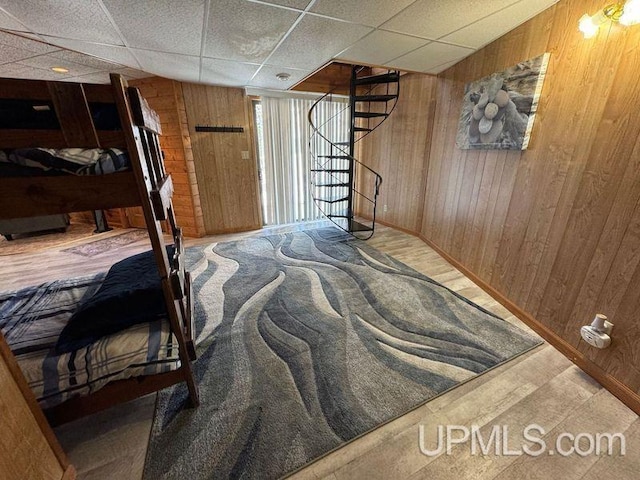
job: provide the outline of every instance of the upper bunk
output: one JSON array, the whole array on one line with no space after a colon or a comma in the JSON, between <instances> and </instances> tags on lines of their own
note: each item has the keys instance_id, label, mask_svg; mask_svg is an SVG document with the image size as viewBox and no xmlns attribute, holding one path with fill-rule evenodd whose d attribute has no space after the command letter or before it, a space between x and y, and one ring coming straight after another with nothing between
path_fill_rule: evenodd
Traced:
<instances>
[{"instance_id":1,"label":"upper bunk","mask_svg":"<svg viewBox=\"0 0 640 480\"><path fill-rule=\"evenodd\" d=\"M157 135L161 133L159 117L149 106L136 88L128 87L120 75L111 75L111 85L103 85L19 79L0 79L0 149L6 158L18 149L45 147L49 149L119 149L129 161L129 167L124 171L99 175L80 175L62 174L54 169L47 171L26 167L27 172L7 173L9 169L0 169L0 219L15 218L93 210L139 206L143 203L143 195L151 195L159 214L163 211L162 205L172 194L171 178L166 173L159 152Z\"/></svg>"}]
</instances>

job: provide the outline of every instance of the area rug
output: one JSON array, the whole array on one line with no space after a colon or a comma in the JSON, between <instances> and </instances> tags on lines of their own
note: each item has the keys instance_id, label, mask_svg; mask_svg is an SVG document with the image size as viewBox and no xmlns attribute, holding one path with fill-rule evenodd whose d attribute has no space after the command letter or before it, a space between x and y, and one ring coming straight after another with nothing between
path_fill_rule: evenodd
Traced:
<instances>
[{"instance_id":1,"label":"area rug","mask_svg":"<svg viewBox=\"0 0 640 480\"><path fill-rule=\"evenodd\" d=\"M131 231L105 237L98 240L62 250L62 251L87 257L91 257L99 255L111 250L117 248L127 245L148 237L148 231L145 229L137 229Z\"/></svg>"},{"instance_id":2,"label":"area rug","mask_svg":"<svg viewBox=\"0 0 640 480\"><path fill-rule=\"evenodd\" d=\"M403 264L334 228L260 237L187 250L194 282L198 358L193 366L202 401L198 409L185 408L187 393L184 384L160 391L144 472L144 479L276 479L438 395L540 344L539 340Z\"/></svg>"},{"instance_id":3,"label":"area rug","mask_svg":"<svg viewBox=\"0 0 640 480\"><path fill-rule=\"evenodd\" d=\"M78 223L71 223L65 232L47 231L20 235L16 235L13 240L9 241L0 236L0 256L30 253L37 253L48 250L55 249L75 241L91 237L95 228L93 225Z\"/></svg>"}]
</instances>

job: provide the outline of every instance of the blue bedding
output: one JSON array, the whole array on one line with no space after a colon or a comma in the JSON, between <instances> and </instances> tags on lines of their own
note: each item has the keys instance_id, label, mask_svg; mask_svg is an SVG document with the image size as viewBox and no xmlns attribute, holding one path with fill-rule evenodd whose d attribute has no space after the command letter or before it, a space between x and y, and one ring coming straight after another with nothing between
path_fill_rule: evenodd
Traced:
<instances>
[{"instance_id":1,"label":"blue bedding","mask_svg":"<svg viewBox=\"0 0 640 480\"><path fill-rule=\"evenodd\" d=\"M131 167L126 152L117 148L101 149L87 149L75 148L57 149L35 148L24 148L10 151L0 151L0 176L14 177L19 176L31 176L68 174L79 175L102 175L127 170Z\"/></svg>"}]
</instances>

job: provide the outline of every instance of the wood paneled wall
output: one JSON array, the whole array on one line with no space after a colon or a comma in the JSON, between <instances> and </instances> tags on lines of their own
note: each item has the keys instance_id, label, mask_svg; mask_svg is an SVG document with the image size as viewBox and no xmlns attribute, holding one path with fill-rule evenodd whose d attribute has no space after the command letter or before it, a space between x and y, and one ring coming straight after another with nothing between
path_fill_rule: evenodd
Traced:
<instances>
[{"instance_id":1,"label":"wood paneled wall","mask_svg":"<svg viewBox=\"0 0 640 480\"><path fill-rule=\"evenodd\" d=\"M592 13L605 6L601 1L560 0L562 1L438 76L434 126L428 159L396 158L408 168L399 165L395 186L410 185L428 168L422 227L417 232L486 286L548 332L562 350L614 390L640 392L640 118L640 90L637 86L637 75L640 70L640 26L626 27L605 25L594 39L584 39L577 29L578 19L586 12ZM454 145L465 83L546 52L552 55L528 151L464 151ZM605 313L615 325L612 346L600 352L580 340L579 326L589 323L596 313ZM369 141L382 146L389 142L415 142L411 129L375 132ZM429 100L411 106L415 110L430 109ZM390 218L390 224L406 226L405 222ZM386 139L376 138L376 133L386 132Z\"/></svg>"},{"instance_id":2,"label":"wood paneled wall","mask_svg":"<svg viewBox=\"0 0 640 480\"><path fill-rule=\"evenodd\" d=\"M417 233L421 228L426 178L435 105L437 77L415 74L402 75L400 82L400 96L395 110L379 128L357 143L356 158L380 174L383 180L378 199L376 217L384 223ZM366 192L370 190L365 186L361 186L361 191ZM365 175L366 181L371 179ZM387 212L383 211L386 204Z\"/></svg>"},{"instance_id":3,"label":"wood paneled wall","mask_svg":"<svg viewBox=\"0 0 640 480\"><path fill-rule=\"evenodd\" d=\"M152 77L144 79L129 81L130 86L138 87L149 104L160 116L162 131L160 138L160 144L165 156L165 164L167 171L172 177L174 188L174 194L172 200L177 221L186 236L195 237L200 237L204 235L204 222L200 199L200 194L195 172L195 166L189 133L181 83L176 81L158 77Z\"/></svg>"},{"instance_id":4,"label":"wood paneled wall","mask_svg":"<svg viewBox=\"0 0 640 480\"><path fill-rule=\"evenodd\" d=\"M161 148L165 155L165 164L167 171L173 177L174 193L172 200L177 221L186 237L200 237L204 235L204 222L189 133L181 82L159 77L148 78L128 81L130 86L138 87L150 106L159 114L162 128L162 135L159 137ZM107 221L111 227L130 227L147 228L140 206L126 209L114 209L106 211ZM78 223L93 223L92 212L80 212L72 214L72 221Z\"/></svg>"},{"instance_id":5,"label":"wood paneled wall","mask_svg":"<svg viewBox=\"0 0 640 480\"><path fill-rule=\"evenodd\" d=\"M257 229L262 227L259 198L258 170L256 160L250 101L242 89L191 84L182 84L188 121L188 126L194 158L206 233L209 234ZM244 127L244 133L195 132L195 125L228 126ZM242 152L247 152L248 158L243 158Z\"/></svg>"}]
</instances>

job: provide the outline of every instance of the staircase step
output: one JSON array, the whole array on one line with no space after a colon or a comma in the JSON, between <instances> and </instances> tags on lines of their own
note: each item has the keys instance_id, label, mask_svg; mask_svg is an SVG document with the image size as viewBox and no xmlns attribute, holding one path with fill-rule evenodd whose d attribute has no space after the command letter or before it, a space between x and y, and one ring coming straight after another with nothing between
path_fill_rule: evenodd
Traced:
<instances>
[{"instance_id":1,"label":"staircase step","mask_svg":"<svg viewBox=\"0 0 640 480\"><path fill-rule=\"evenodd\" d=\"M363 95L361 96L354 96L355 102L387 102L396 98L397 98L397 95Z\"/></svg>"},{"instance_id":2,"label":"staircase step","mask_svg":"<svg viewBox=\"0 0 640 480\"><path fill-rule=\"evenodd\" d=\"M346 215L330 214L325 215L329 218L342 218L349 219L350 217Z\"/></svg>"},{"instance_id":3,"label":"staircase step","mask_svg":"<svg viewBox=\"0 0 640 480\"><path fill-rule=\"evenodd\" d=\"M362 112L354 111L354 116L358 118L368 118L385 117L385 118L389 116L389 113L377 112Z\"/></svg>"},{"instance_id":4,"label":"staircase step","mask_svg":"<svg viewBox=\"0 0 640 480\"><path fill-rule=\"evenodd\" d=\"M373 129L362 127L354 127L354 131L357 132L371 132Z\"/></svg>"},{"instance_id":5,"label":"staircase step","mask_svg":"<svg viewBox=\"0 0 640 480\"><path fill-rule=\"evenodd\" d=\"M317 198L314 200L327 203L332 204L341 202L348 201L349 197L342 197L344 198L334 199L329 199Z\"/></svg>"},{"instance_id":6,"label":"staircase step","mask_svg":"<svg viewBox=\"0 0 640 480\"><path fill-rule=\"evenodd\" d=\"M312 172L317 172L336 173L348 173L351 171L347 169L311 169Z\"/></svg>"},{"instance_id":7,"label":"staircase step","mask_svg":"<svg viewBox=\"0 0 640 480\"><path fill-rule=\"evenodd\" d=\"M350 184L348 183L331 183L327 184L315 184L315 187L340 187L338 188L350 187Z\"/></svg>"},{"instance_id":8,"label":"staircase step","mask_svg":"<svg viewBox=\"0 0 640 480\"><path fill-rule=\"evenodd\" d=\"M346 146L350 145L350 143L349 141L345 141L343 142L332 142L334 146L335 145L341 145L343 146L347 145Z\"/></svg>"},{"instance_id":9,"label":"staircase step","mask_svg":"<svg viewBox=\"0 0 640 480\"><path fill-rule=\"evenodd\" d=\"M355 79L355 85L367 85L387 83L393 83L398 81L400 76L398 72L393 72L377 75L368 76L360 77Z\"/></svg>"},{"instance_id":10,"label":"staircase step","mask_svg":"<svg viewBox=\"0 0 640 480\"><path fill-rule=\"evenodd\" d=\"M350 159L352 158L348 155L318 155L318 158L322 158L339 159Z\"/></svg>"},{"instance_id":11,"label":"staircase step","mask_svg":"<svg viewBox=\"0 0 640 480\"><path fill-rule=\"evenodd\" d=\"M360 232L373 231L373 227L365 225L354 220L350 220L349 223L349 231L352 232Z\"/></svg>"}]
</instances>

